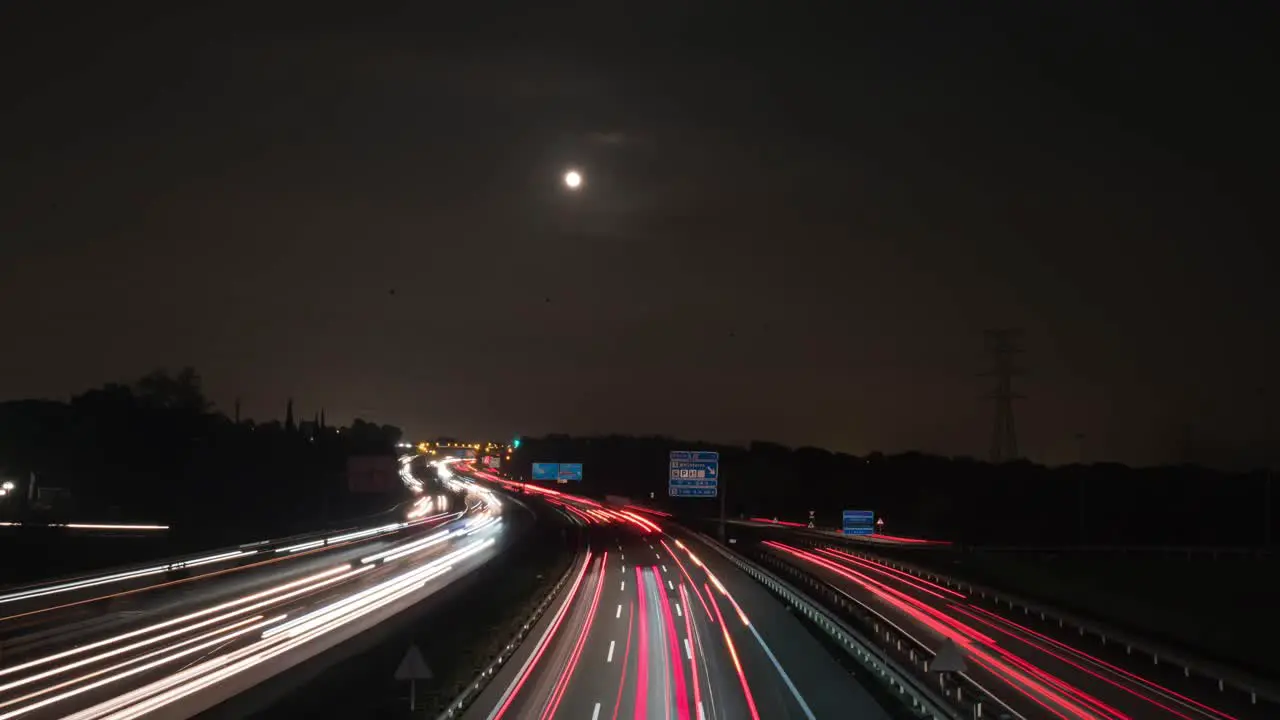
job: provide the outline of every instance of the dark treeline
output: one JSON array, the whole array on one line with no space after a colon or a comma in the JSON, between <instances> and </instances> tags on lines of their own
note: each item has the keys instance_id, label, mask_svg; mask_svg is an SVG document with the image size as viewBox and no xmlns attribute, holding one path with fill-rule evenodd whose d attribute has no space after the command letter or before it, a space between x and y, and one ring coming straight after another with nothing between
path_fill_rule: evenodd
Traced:
<instances>
[{"instance_id":1,"label":"dark treeline","mask_svg":"<svg viewBox=\"0 0 1280 720\"><path fill-rule=\"evenodd\" d=\"M0 519L94 522L152 522L172 525L169 537L178 545L233 542L320 528L324 523L374 511L387 504L386 498L351 496L345 486L346 457L355 454L390 454L401 435L397 428L355 420L350 427L329 427L318 409L308 420L297 420L290 400L283 421L257 422L230 417L214 410L203 394L199 375L189 368L174 374L157 371L131 385L113 384L77 395L68 402L25 400L0 403L0 476L16 484L14 491L0 500Z\"/></svg>"},{"instance_id":2,"label":"dark treeline","mask_svg":"<svg viewBox=\"0 0 1280 720\"><path fill-rule=\"evenodd\" d=\"M1023 461L994 465L969 458L951 458L915 453L858 457L811 447L793 449L767 442L754 442L745 448L653 437L553 437L525 439L507 468L512 474L527 478L533 461L586 463L580 491L586 494L616 493L647 501L652 492L656 501L678 513L717 514L718 500L666 498L667 463L669 450L719 450L723 482L728 483L727 510L731 516L765 516L801 522L814 509L818 526L839 526L841 509L871 509L886 519L885 533L934 537L972 544L1220 545L1253 546L1263 543L1266 493L1264 473L1229 474L1192 466L1136 468L1113 464L1048 468Z\"/></svg>"}]
</instances>

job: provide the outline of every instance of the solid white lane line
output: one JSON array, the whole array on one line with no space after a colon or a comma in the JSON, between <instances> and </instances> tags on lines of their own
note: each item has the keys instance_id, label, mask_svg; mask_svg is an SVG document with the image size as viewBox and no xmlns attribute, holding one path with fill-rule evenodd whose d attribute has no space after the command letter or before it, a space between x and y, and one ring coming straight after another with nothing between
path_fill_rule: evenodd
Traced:
<instances>
[{"instance_id":1,"label":"solid white lane line","mask_svg":"<svg viewBox=\"0 0 1280 720\"><path fill-rule=\"evenodd\" d=\"M747 627L779 674L790 692L799 705L807 720L816 720L815 716L776 657L753 625L748 625Z\"/></svg>"},{"instance_id":2,"label":"solid white lane line","mask_svg":"<svg viewBox=\"0 0 1280 720\"><path fill-rule=\"evenodd\" d=\"M613 656L615 648L615 641L611 639L607 655L606 663L611 663Z\"/></svg>"}]
</instances>

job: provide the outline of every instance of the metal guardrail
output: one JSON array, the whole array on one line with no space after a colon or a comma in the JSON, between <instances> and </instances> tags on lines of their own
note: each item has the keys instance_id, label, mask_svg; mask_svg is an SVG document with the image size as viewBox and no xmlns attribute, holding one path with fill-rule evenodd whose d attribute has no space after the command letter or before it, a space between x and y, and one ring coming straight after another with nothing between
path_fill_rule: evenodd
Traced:
<instances>
[{"instance_id":1,"label":"metal guardrail","mask_svg":"<svg viewBox=\"0 0 1280 720\"><path fill-rule=\"evenodd\" d=\"M523 642L531 630L561 591L583 559L585 551L583 547L557 582L527 617L521 627L504 647L463 691L456 696L437 717L437 720L446 720L460 716L488 685Z\"/></svg>"},{"instance_id":2,"label":"metal guardrail","mask_svg":"<svg viewBox=\"0 0 1280 720\"><path fill-rule=\"evenodd\" d=\"M1191 659L1175 650L1163 646L1158 643L1112 628L1100 622L1083 618L1019 596L948 576L914 565L867 551L864 545L834 544L829 541L805 538L800 543L811 547L828 546L888 565L902 571L988 600L997 606L1004 605L1011 609L1021 608L1026 616L1035 614L1043 621L1055 620L1060 628L1071 627L1076 629L1080 636L1095 636L1105 645L1111 641L1123 645L1128 655L1139 652L1150 657L1153 664L1171 664L1182 669L1184 677L1190 677L1194 674L1215 682L1220 693L1231 689L1247 695L1250 705L1257 705L1260 700L1280 706L1280 685L1216 663Z\"/></svg>"},{"instance_id":3,"label":"metal guardrail","mask_svg":"<svg viewBox=\"0 0 1280 720\"><path fill-rule=\"evenodd\" d=\"M713 539L698 532L699 539L788 604L795 608L839 645L846 653L884 682L905 701L909 699L911 710L919 717L940 720L957 720L963 717L982 717L982 701L986 694L978 688L967 697L957 686L942 689L945 700L927 683L905 668L890 654L798 589L758 565L726 548ZM914 649L907 650L909 659L925 672L933 654L921 646L919 652ZM887 630L891 624L886 620L883 626ZM902 648L900 637L897 641L898 650Z\"/></svg>"}]
</instances>

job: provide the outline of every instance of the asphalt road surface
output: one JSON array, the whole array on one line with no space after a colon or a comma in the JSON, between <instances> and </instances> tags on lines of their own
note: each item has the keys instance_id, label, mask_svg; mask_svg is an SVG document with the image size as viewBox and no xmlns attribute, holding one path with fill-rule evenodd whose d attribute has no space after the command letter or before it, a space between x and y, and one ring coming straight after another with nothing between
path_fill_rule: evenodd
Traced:
<instances>
[{"instance_id":1,"label":"asphalt road surface","mask_svg":"<svg viewBox=\"0 0 1280 720\"><path fill-rule=\"evenodd\" d=\"M1148 678L1112 664L1026 626L1018 613L995 613L969 602L963 593L905 573L886 565L833 548L811 549L766 540L768 551L812 574L875 611L934 654L948 640L956 644L965 658L969 676L1007 705L995 710L1013 717L1099 718L1105 720L1127 718L1197 720L1231 720L1238 716L1176 692Z\"/></svg>"},{"instance_id":2,"label":"asphalt road surface","mask_svg":"<svg viewBox=\"0 0 1280 720\"><path fill-rule=\"evenodd\" d=\"M327 542L311 539L254 549L189 568L190 577L175 576L187 569L169 568L134 576L138 569L105 573L0 593L0 718L75 718L190 717L376 624L494 556L502 529L503 502L481 487L450 508L438 499L416 505L411 520L332 535Z\"/></svg>"},{"instance_id":3,"label":"asphalt road surface","mask_svg":"<svg viewBox=\"0 0 1280 720\"><path fill-rule=\"evenodd\" d=\"M574 568L572 578L516 652L464 716L480 720L566 718L600 720L660 718L682 720L780 718L888 718L888 714L831 657L806 629L763 589L692 536L670 534L650 519L630 520L611 508L580 506L572 512L587 529L590 549Z\"/></svg>"}]
</instances>

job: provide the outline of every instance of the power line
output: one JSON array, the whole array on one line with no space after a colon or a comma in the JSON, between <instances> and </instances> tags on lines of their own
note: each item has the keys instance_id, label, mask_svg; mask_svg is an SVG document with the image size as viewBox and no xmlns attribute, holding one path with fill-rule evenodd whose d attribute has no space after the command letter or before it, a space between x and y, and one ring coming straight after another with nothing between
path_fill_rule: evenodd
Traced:
<instances>
[{"instance_id":1,"label":"power line","mask_svg":"<svg viewBox=\"0 0 1280 720\"><path fill-rule=\"evenodd\" d=\"M990 454L991 463L999 463L1016 459L1018 452L1012 400L1025 398L1012 390L1012 378L1024 373L1014 365L1014 357L1023 351L1020 345L1023 334L1022 329L994 329L985 331L986 350L992 355L993 368L982 375L996 378L996 387L985 396L995 401L995 412Z\"/></svg>"}]
</instances>

